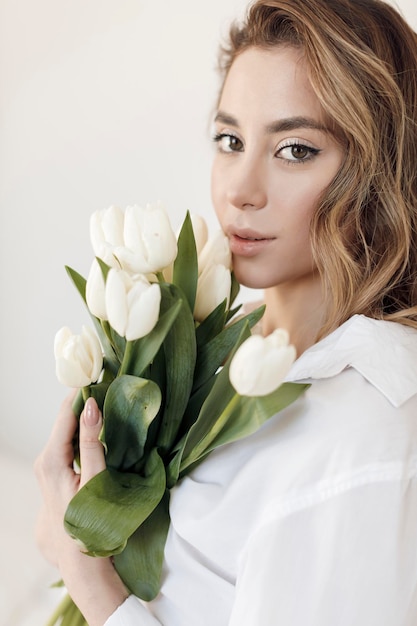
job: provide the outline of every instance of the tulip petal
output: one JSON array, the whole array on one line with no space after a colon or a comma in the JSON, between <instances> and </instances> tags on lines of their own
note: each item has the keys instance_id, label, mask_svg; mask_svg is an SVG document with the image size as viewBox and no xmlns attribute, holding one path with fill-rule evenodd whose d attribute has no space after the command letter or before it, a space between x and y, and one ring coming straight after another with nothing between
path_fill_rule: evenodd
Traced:
<instances>
[{"instance_id":1,"label":"tulip petal","mask_svg":"<svg viewBox=\"0 0 417 626\"><path fill-rule=\"evenodd\" d=\"M67 326L62 328L56 333L54 344L54 350L56 362L56 374L58 379L61 383L71 387L83 387L98 379L102 369L103 363L103 357L101 345L95 333L89 328L84 326L81 335L73 335L71 331Z\"/></svg>"},{"instance_id":2,"label":"tulip petal","mask_svg":"<svg viewBox=\"0 0 417 626\"><path fill-rule=\"evenodd\" d=\"M123 225L124 217L122 209L116 206L112 206L107 209L98 210L93 213L90 218L90 238L92 246L96 256L103 258L103 251L110 246L123 245Z\"/></svg>"},{"instance_id":3,"label":"tulip petal","mask_svg":"<svg viewBox=\"0 0 417 626\"><path fill-rule=\"evenodd\" d=\"M91 314L102 320L107 320L107 315L105 303L105 284L102 271L96 259L94 259L90 269L86 284L86 302Z\"/></svg>"},{"instance_id":4,"label":"tulip petal","mask_svg":"<svg viewBox=\"0 0 417 626\"><path fill-rule=\"evenodd\" d=\"M142 285L135 285L130 292L128 297L129 307L129 311L126 329L126 340L131 341L143 337L149 333L155 326L158 320L160 307L161 294L160 289L158 284L152 284L144 290Z\"/></svg>"},{"instance_id":5,"label":"tulip petal","mask_svg":"<svg viewBox=\"0 0 417 626\"><path fill-rule=\"evenodd\" d=\"M229 269L231 268L231 253L228 238L220 229L215 234L215 235L209 238L202 250L199 256L198 263L199 261L199 273L201 274L210 266L219 264Z\"/></svg>"},{"instance_id":6,"label":"tulip petal","mask_svg":"<svg viewBox=\"0 0 417 626\"><path fill-rule=\"evenodd\" d=\"M147 265L146 249L142 240L142 233L144 226L143 213L144 215L144 209L137 205L127 206L125 213L124 234L124 246L128 248L133 253L142 259L143 264Z\"/></svg>"},{"instance_id":7,"label":"tulip petal","mask_svg":"<svg viewBox=\"0 0 417 626\"><path fill-rule=\"evenodd\" d=\"M146 256L150 269L147 271L156 272L160 271L169 265L176 258L177 252L177 241L169 220L168 216L162 208L151 208L147 210L146 220L142 235L143 243L146 250Z\"/></svg>"},{"instance_id":8,"label":"tulip petal","mask_svg":"<svg viewBox=\"0 0 417 626\"><path fill-rule=\"evenodd\" d=\"M194 316L197 321L203 321L219 304L225 300L229 301L231 285L231 272L222 264L208 266L198 280L196 298L194 312Z\"/></svg>"},{"instance_id":9,"label":"tulip petal","mask_svg":"<svg viewBox=\"0 0 417 626\"><path fill-rule=\"evenodd\" d=\"M124 216L123 210L119 207L114 205L103 211L102 216L102 228L105 241L115 246L122 244L123 240Z\"/></svg>"},{"instance_id":10,"label":"tulip petal","mask_svg":"<svg viewBox=\"0 0 417 626\"><path fill-rule=\"evenodd\" d=\"M107 277L105 293L105 300L108 319L111 326L120 336L124 336L126 328L128 312L126 289L126 272L112 268L109 272Z\"/></svg>"},{"instance_id":11,"label":"tulip petal","mask_svg":"<svg viewBox=\"0 0 417 626\"><path fill-rule=\"evenodd\" d=\"M127 207L125 217L124 244L136 257L136 271L143 273L152 273L161 271L175 260L177 252L177 241L168 216L162 207L153 207L149 205L146 209L136 205Z\"/></svg>"},{"instance_id":12,"label":"tulip petal","mask_svg":"<svg viewBox=\"0 0 417 626\"><path fill-rule=\"evenodd\" d=\"M288 345L288 336L285 331L282 333L277 331L265 338L259 335L252 335L237 350L231 362L229 374L230 382L240 395L251 396L261 396L270 394L281 385L296 357L296 352L294 346Z\"/></svg>"},{"instance_id":13,"label":"tulip petal","mask_svg":"<svg viewBox=\"0 0 417 626\"><path fill-rule=\"evenodd\" d=\"M148 274L150 266L144 256L139 252L131 249L125 246L118 246L113 249L113 253L121 268L131 274Z\"/></svg>"},{"instance_id":14,"label":"tulip petal","mask_svg":"<svg viewBox=\"0 0 417 626\"><path fill-rule=\"evenodd\" d=\"M71 330L67 327L62 327L56 334L54 340L54 354L55 358L61 357L65 345L67 341L72 335Z\"/></svg>"},{"instance_id":15,"label":"tulip petal","mask_svg":"<svg viewBox=\"0 0 417 626\"><path fill-rule=\"evenodd\" d=\"M230 365L229 375L230 381L233 386L240 395L253 395L254 390L257 389L258 381L260 374L259 365L263 360L265 356L265 346L263 337L256 335L252 335L245 341L241 345L234 355Z\"/></svg>"},{"instance_id":16,"label":"tulip petal","mask_svg":"<svg viewBox=\"0 0 417 626\"><path fill-rule=\"evenodd\" d=\"M190 214L196 247L197 255L200 255L208 239L208 227L206 222L203 217L197 214Z\"/></svg>"},{"instance_id":17,"label":"tulip petal","mask_svg":"<svg viewBox=\"0 0 417 626\"><path fill-rule=\"evenodd\" d=\"M83 326L81 335L84 344L88 349L90 357L90 366L89 373L92 382L96 382L100 375L103 365L103 354L101 345L98 338L92 330L88 326Z\"/></svg>"},{"instance_id":18,"label":"tulip petal","mask_svg":"<svg viewBox=\"0 0 417 626\"><path fill-rule=\"evenodd\" d=\"M284 380L296 357L296 351L293 345L272 350L265 355L262 370L263 374L262 379L262 384L259 384L256 395L267 395L276 389Z\"/></svg>"},{"instance_id":19,"label":"tulip petal","mask_svg":"<svg viewBox=\"0 0 417 626\"><path fill-rule=\"evenodd\" d=\"M91 379L87 376L75 361L71 361L64 358L58 358L56 361L56 374L58 381L68 387L79 388L89 385L91 383Z\"/></svg>"}]
</instances>

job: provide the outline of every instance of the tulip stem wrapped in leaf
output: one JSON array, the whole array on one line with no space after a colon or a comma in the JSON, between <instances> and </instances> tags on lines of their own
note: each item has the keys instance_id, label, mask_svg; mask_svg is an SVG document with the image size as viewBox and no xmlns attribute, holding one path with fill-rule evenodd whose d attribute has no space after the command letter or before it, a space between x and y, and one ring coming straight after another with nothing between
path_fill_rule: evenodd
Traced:
<instances>
[{"instance_id":1,"label":"tulip stem wrapped in leaf","mask_svg":"<svg viewBox=\"0 0 417 626\"><path fill-rule=\"evenodd\" d=\"M264 306L239 318L232 306L239 289L231 270L231 256L227 240L221 232L209 240L204 220L187 214L177 239L162 208L133 206L124 212L115 207L94 213L90 222L92 244L96 255L87 280L69 267L68 272L91 314L96 332L84 329L80 336L73 336L67 328L58 332L55 347L58 379L65 384L83 388L73 407L79 415L89 394L96 399L104 417L101 438L106 450L106 469L86 484L72 499L65 516L65 526L68 532L85 546L86 552L93 556L112 556L118 573L132 593L147 601L153 599L159 591L165 542L169 526L169 494L172 487L217 447L251 434L273 415L294 401L307 386L282 382L296 355L283 332L266 339L251 335L251 329L263 316ZM61 615L69 612L68 603Z\"/></svg>"}]
</instances>

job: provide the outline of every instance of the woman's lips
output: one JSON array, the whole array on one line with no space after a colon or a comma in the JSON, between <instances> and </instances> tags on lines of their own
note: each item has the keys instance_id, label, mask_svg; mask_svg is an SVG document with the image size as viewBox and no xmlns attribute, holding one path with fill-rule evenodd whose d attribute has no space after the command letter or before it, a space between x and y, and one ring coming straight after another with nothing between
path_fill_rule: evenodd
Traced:
<instances>
[{"instance_id":1,"label":"woman's lips","mask_svg":"<svg viewBox=\"0 0 417 626\"><path fill-rule=\"evenodd\" d=\"M276 238L272 237L266 237L258 233L250 231L237 231L229 233L229 238L231 253L238 256L248 256L246 257L254 256L265 249Z\"/></svg>"}]
</instances>

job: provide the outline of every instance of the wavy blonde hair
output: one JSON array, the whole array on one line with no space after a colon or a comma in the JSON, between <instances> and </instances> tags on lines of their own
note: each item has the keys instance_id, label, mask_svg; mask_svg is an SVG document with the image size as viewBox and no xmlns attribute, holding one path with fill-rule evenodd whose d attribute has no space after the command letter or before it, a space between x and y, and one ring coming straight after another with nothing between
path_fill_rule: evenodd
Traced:
<instances>
[{"instance_id":1,"label":"wavy blonde hair","mask_svg":"<svg viewBox=\"0 0 417 626\"><path fill-rule=\"evenodd\" d=\"M326 334L355 314L364 314L377 319L391 320L417 327L417 36L397 11L381 0L257 0L249 8L245 22L232 25L227 43L221 50L220 67L225 77L235 57L250 46L266 48L284 44L302 47L307 61L311 84L326 113L334 123L346 149L346 157L337 175L323 195L312 220L311 233L313 254L323 282L327 304L327 319L320 335Z\"/></svg>"}]
</instances>

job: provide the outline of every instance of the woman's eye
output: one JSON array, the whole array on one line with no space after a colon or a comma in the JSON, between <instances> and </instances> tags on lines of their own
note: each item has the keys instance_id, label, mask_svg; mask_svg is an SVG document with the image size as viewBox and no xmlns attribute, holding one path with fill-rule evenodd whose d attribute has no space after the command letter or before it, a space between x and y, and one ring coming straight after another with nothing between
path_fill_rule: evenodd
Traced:
<instances>
[{"instance_id":1,"label":"woman's eye","mask_svg":"<svg viewBox=\"0 0 417 626\"><path fill-rule=\"evenodd\" d=\"M217 143L221 152L229 153L234 152L239 152L243 151L243 142L239 138L234 135L225 133L220 133L215 135L213 139L215 143Z\"/></svg>"},{"instance_id":2,"label":"woman's eye","mask_svg":"<svg viewBox=\"0 0 417 626\"><path fill-rule=\"evenodd\" d=\"M280 158L287 161L297 162L303 162L307 161L317 155L321 150L314 148L301 144L290 144L292 145L285 146L279 149L276 154L277 158Z\"/></svg>"}]
</instances>

